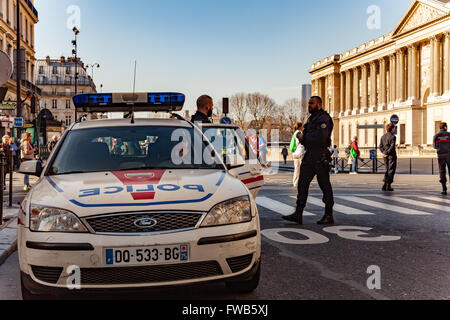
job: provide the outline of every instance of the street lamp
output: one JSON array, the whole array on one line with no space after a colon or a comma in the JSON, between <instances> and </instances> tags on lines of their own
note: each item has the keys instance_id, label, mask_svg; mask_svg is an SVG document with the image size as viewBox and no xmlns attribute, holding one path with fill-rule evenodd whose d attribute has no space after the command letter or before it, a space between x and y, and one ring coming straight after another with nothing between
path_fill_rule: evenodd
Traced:
<instances>
[{"instance_id":1,"label":"street lamp","mask_svg":"<svg viewBox=\"0 0 450 320\"><path fill-rule=\"evenodd\" d=\"M91 78L93 82L94 80L94 68L97 67L95 68L100 68L100 65L97 63L93 63L95 64L87 64L86 66L87 70L90 66L91 69L91 73L92 75Z\"/></svg>"},{"instance_id":2,"label":"street lamp","mask_svg":"<svg viewBox=\"0 0 450 320\"><path fill-rule=\"evenodd\" d=\"M75 58L74 63L75 61L75 95L77 95L77 88L78 74L78 70L77 45L77 37L80 32L75 26L73 29L73 30L75 38L72 42L74 49L72 50L72 54L73 54ZM77 121L77 112L75 107L75 121Z\"/></svg>"}]
</instances>

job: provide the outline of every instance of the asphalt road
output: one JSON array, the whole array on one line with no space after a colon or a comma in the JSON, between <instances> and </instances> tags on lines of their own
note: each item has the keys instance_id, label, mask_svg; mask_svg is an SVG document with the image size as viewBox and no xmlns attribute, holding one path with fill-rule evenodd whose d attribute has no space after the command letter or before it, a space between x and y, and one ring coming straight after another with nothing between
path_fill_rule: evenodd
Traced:
<instances>
[{"instance_id":1,"label":"asphalt road","mask_svg":"<svg viewBox=\"0 0 450 320\"><path fill-rule=\"evenodd\" d=\"M290 213L294 206L296 193L289 184L291 177L288 173L266 178L266 185L258 197L263 237L262 248L262 276L260 285L255 292L245 295L230 295L222 284L213 284L174 289L154 290L144 294L122 296L118 295L98 296L93 298L145 299L252 300L266 299L273 300L291 300L348 299L352 300L391 299L450 299L450 197L439 197L439 186L434 176L397 176L395 193L387 195L381 192L380 176L372 175L351 176L347 175L332 176L337 204L335 208L336 228L330 229L316 225L323 213L320 190L315 182L312 187L303 227L288 223L281 219L282 215ZM21 299L17 252L0 267L0 299Z\"/></svg>"}]
</instances>

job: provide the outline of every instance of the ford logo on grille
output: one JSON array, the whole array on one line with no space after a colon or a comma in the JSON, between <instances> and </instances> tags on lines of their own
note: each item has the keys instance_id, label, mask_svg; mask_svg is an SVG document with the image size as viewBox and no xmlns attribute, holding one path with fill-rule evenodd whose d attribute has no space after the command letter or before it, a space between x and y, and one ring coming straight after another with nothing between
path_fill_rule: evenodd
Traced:
<instances>
[{"instance_id":1,"label":"ford logo on grille","mask_svg":"<svg viewBox=\"0 0 450 320\"><path fill-rule=\"evenodd\" d=\"M143 218L136 220L134 223L138 228L147 229L154 227L157 223L157 221L153 219L149 218Z\"/></svg>"}]
</instances>

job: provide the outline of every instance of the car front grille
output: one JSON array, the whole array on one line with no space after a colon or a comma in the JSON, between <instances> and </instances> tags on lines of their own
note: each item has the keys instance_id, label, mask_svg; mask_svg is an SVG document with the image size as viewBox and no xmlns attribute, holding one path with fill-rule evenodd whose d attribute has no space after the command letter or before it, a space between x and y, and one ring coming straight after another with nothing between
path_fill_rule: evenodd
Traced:
<instances>
[{"instance_id":1,"label":"car front grille","mask_svg":"<svg viewBox=\"0 0 450 320\"><path fill-rule=\"evenodd\" d=\"M236 273L241 271L249 267L251 263L253 258L253 254L249 254L251 255L248 255L232 258L227 259L228 264L233 273Z\"/></svg>"},{"instance_id":2,"label":"car front grille","mask_svg":"<svg viewBox=\"0 0 450 320\"><path fill-rule=\"evenodd\" d=\"M103 234L140 234L147 233L170 232L189 229L194 229L203 216L203 213L179 212L151 212L147 213L120 214L103 216L88 218L85 220L94 233ZM137 220L148 218L155 220L156 224L152 227L148 228L140 228L135 223Z\"/></svg>"},{"instance_id":3,"label":"car front grille","mask_svg":"<svg viewBox=\"0 0 450 320\"><path fill-rule=\"evenodd\" d=\"M60 267L47 267L35 266L31 266L34 276L41 281L48 283L55 284L57 283L64 268Z\"/></svg>"},{"instance_id":4,"label":"car front grille","mask_svg":"<svg viewBox=\"0 0 450 320\"><path fill-rule=\"evenodd\" d=\"M187 263L182 264L149 266L129 267L103 268L99 268L81 269L81 281L82 285L108 285L131 284L139 284L156 283L177 281L204 278L222 275L223 273L221 268L217 261L209 261L205 262Z\"/></svg>"}]
</instances>

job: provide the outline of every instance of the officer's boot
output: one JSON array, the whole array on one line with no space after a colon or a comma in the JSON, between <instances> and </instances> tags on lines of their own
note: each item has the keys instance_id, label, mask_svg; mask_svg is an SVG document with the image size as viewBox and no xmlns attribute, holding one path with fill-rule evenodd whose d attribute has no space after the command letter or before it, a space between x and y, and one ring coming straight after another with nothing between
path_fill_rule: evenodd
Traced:
<instances>
[{"instance_id":1,"label":"officer's boot","mask_svg":"<svg viewBox=\"0 0 450 320\"><path fill-rule=\"evenodd\" d=\"M283 219L287 221L294 222L300 225L304 224L303 223L303 209L298 207L297 207L295 212L291 215L287 216L283 216Z\"/></svg>"},{"instance_id":2,"label":"officer's boot","mask_svg":"<svg viewBox=\"0 0 450 320\"><path fill-rule=\"evenodd\" d=\"M388 188L388 184L386 183L384 183L384 185L382 189L382 191L385 191L386 192Z\"/></svg>"},{"instance_id":3,"label":"officer's boot","mask_svg":"<svg viewBox=\"0 0 450 320\"><path fill-rule=\"evenodd\" d=\"M391 184L388 184L387 191L392 192L395 190L393 189Z\"/></svg>"},{"instance_id":4,"label":"officer's boot","mask_svg":"<svg viewBox=\"0 0 450 320\"><path fill-rule=\"evenodd\" d=\"M331 206L326 206L325 211L325 215L321 220L316 223L319 225L330 225L334 224L333 211L333 207Z\"/></svg>"},{"instance_id":5,"label":"officer's boot","mask_svg":"<svg viewBox=\"0 0 450 320\"><path fill-rule=\"evenodd\" d=\"M442 191L441 195L446 196L447 194L447 186L445 182L445 184L443 183L442 185L443 189L443 193Z\"/></svg>"}]
</instances>

